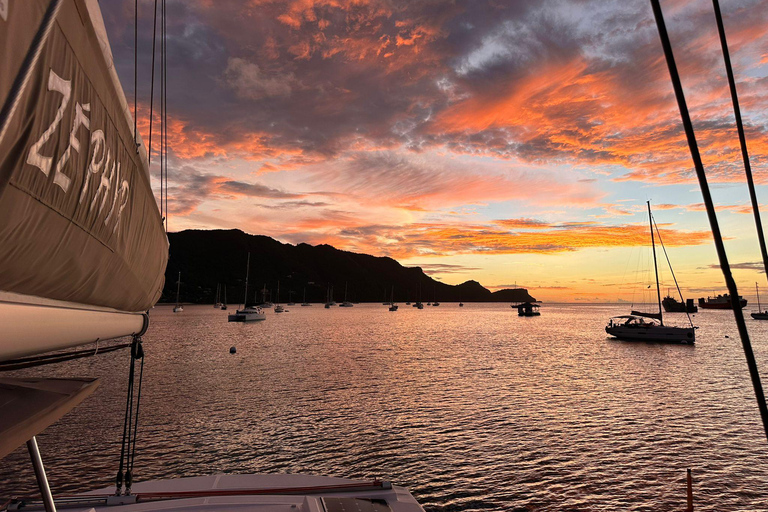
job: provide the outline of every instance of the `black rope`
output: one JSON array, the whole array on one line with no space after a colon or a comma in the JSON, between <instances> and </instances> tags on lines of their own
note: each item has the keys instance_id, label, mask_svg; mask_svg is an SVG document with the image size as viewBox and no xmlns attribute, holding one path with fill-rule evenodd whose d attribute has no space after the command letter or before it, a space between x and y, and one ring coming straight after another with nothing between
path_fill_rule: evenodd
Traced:
<instances>
[{"instance_id":1,"label":"black rope","mask_svg":"<svg viewBox=\"0 0 768 512\"><path fill-rule=\"evenodd\" d=\"M126 487L126 494L130 494L132 483L133 470L135 459L137 433L138 429L139 412L141 400L141 395L143 378L144 360L144 355L143 346L140 338L139 337L134 358L142 359L140 367L138 389L136 401L136 410L134 419L132 447L130 451L130 456L129 461L127 464Z\"/></svg>"},{"instance_id":2,"label":"black rope","mask_svg":"<svg viewBox=\"0 0 768 512\"><path fill-rule=\"evenodd\" d=\"M707 180L684 95L682 86L675 62L671 45L663 17L662 11L658 0L650 0L675 93L692 158L701 190L716 248L720 265L732 302L732 309L740 336L766 437L768 438L768 411L757 365L752 348L742 309L732 301L737 301L739 296L737 287L732 275Z\"/></svg>"},{"instance_id":3,"label":"black rope","mask_svg":"<svg viewBox=\"0 0 768 512\"><path fill-rule=\"evenodd\" d=\"M766 273L766 277L768 277L768 252L766 245L752 173L740 109L734 76L731 64L724 27L718 0L713 0L713 4L718 28L729 85L740 144L747 182L750 196L761 253Z\"/></svg>"},{"instance_id":4,"label":"black rope","mask_svg":"<svg viewBox=\"0 0 768 512\"><path fill-rule=\"evenodd\" d=\"M132 342L131 355L126 403L123 433L122 437L120 459L118 471L116 478L116 490L115 495L120 495L121 493L124 480L124 475L123 470L125 461L126 447L127 440L130 440L129 426L130 422L130 414L132 410L133 396L133 388L135 369L134 347L137 342L137 337L135 336Z\"/></svg>"}]
</instances>

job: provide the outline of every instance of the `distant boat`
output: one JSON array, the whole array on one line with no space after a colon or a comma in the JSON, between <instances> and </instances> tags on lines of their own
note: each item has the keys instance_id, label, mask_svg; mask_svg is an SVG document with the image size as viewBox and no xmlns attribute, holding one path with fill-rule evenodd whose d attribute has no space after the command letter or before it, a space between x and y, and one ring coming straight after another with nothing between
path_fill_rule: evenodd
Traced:
<instances>
[{"instance_id":1,"label":"distant boat","mask_svg":"<svg viewBox=\"0 0 768 512\"><path fill-rule=\"evenodd\" d=\"M215 308L219 308L221 305L221 284L217 282L217 289L215 299L213 306Z\"/></svg>"},{"instance_id":2,"label":"distant boat","mask_svg":"<svg viewBox=\"0 0 768 512\"><path fill-rule=\"evenodd\" d=\"M534 303L528 302L510 306L518 309L518 316L523 316L527 317L540 316L539 305Z\"/></svg>"},{"instance_id":3,"label":"distant boat","mask_svg":"<svg viewBox=\"0 0 768 512\"><path fill-rule=\"evenodd\" d=\"M246 272L244 300L244 305L243 309L239 309L234 313L228 314L228 322L240 322L261 321L266 320L266 316L262 308L255 306L249 306L248 301L248 285L250 261L250 253L248 253Z\"/></svg>"},{"instance_id":4,"label":"distant boat","mask_svg":"<svg viewBox=\"0 0 768 512\"><path fill-rule=\"evenodd\" d=\"M336 305L335 301L333 301L333 286L328 286L327 291L326 302L324 306L327 310L328 309L332 306Z\"/></svg>"},{"instance_id":5,"label":"distant boat","mask_svg":"<svg viewBox=\"0 0 768 512\"><path fill-rule=\"evenodd\" d=\"M294 292L292 291L294 290L289 290L289 300L286 305L291 306L295 305L295 303L292 298Z\"/></svg>"},{"instance_id":6,"label":"distant boat","mask_svg":"<svg viewBox=\"0 0 768 512\"><path fill-rule=\"evenodd\" d=\"M280 291L279 282L278 280L277 287L277 302L275 306L274 307L274 312L277 313L281 313L285 311L284 307L280 304Z\"/></svg>"},{"instance_id":7,"label":"distant boat","mask_svg":"<svg viewBox=\"0 0 768 512\"><path fill-rule=\"evenodd\" d=\"M433 301L431 305L434 306L440 306L440 304L436 299L436 286L433 285Z\"/></svg>"},{"instance_id":8,"label":"distant boat","mask_svg":"<svg viewBox=\"0 0 768 512\"><path fill-rule=\"evenodd\" d=\"M306 302L306 288L304 288L303 295L303 301L301 305L302 306L310 306L313 304Z\"/></svg>"},{"instance_id":9,"label":"distant boat","mask_svg":"<svg viewBox=\"0 0 768 512\"><path fill-rule=\"evenodd\" d=\"M768 310L762 312L760 301L758 284L755 282L758 304L758 312L754 313L751 313L752 318L758 320L768 320Z\"/></svg>"},{"instance_id":10,"label":"distant boat","mask_svg":"<svg viewBox=\"0 0 768 512\"><path fill-rule=\"evenodd\" d=\"M464 303L462 302L460 302L459 305L459 307L464 307Z\"/></svg>"},{"instance_id":11,"label":"distant boat","mask_svg":"<svg viewBox=\"0 0 768 512\"><path fill-rule=\"evenodd\" d=\"M680 312L695 313L698 311L698 307L694 303L693 299L689 298L684 302L679 301L672 297L668 294L662 301L662 305L665 312Z\"/></svg>"},{"instance_id":12,"label":"distant boat","mask_svg":"<svg viewBox=\"0 0 768 512\"><path fill-rule=\"evenodd\" d=\"M410 301L406 301L405 304L406 305L411 305L411 302Z\"/></svg>"},{"instance_id":13,"label":"distant boat","mask_svg":"<svg viewBox=\"0 0 768 512\"><path fill-rule=\"evenodd\" d=\"M338 306L341 307L353 307L353 304L349 301L347 299L347 284L345 281L345 288L344 301Z\"/></svg>"},{"instance_id":14,"label":"distant boat","mask_svg":"<svg viewBox=\"0 0 768 512\"><path fill-rule=\"evenodd\" d=\"M224 285L224 298L223 302L220 307L221 310L227 310L227 306L226 289L226 285Z\"/></svg>"},{"instance_id":15,"label":"distant boat","mask_svg":"<svg viewBox=\"0 0 768 512\"><path fill-rule=\"evenodd\" d=\"M651 212L650 201L647 201L655 272L658 306L658 313L648 313L632 311L630 315L617 316L610 319L608 324L605 328L606 333L620 339L635 341L668 342L672 343L691 344L695 343L695 329L691 323L691 327L683 327L665 326L663 322L661 298L655 247L654 228L654 222Z\"/></svg>"},{"instance_id":16,"label":"distant boat","mask_svg":"<svg viewBox=\"0 0 768 512\"><path fill-rule=\"evenodd\" d=\"M703 297L698 299L698 306L703 309L733 309L731 297L727 294L719 295L719 294L715 297L707 297L705 300ZM741 309L747 306L747 300L740 296L737 299Z\"/></svg>"},{"instance_id":17,"label":"distant boat","mask_svg":"<svg viewBox=\"0 0 768 512\"><path fill-rule=\"evenodd\" d=\"M390 304L389 311L397 311L398 309L398 305L394 303L394 286L392 286L392 288L390 300Z\"/></svg>"},{"instance_id":18,"label":"distant boat","mask_svg":"<svg viewBox=\"0 0 768 512\"><path fill-rule=\"evenodd\" d=\"M180 302L180 271L178 275L177 286L177 291L176 304L174 308L173 307L173 312L175 313L184 311L182 304Z\"/></svg>"}]
</instances>

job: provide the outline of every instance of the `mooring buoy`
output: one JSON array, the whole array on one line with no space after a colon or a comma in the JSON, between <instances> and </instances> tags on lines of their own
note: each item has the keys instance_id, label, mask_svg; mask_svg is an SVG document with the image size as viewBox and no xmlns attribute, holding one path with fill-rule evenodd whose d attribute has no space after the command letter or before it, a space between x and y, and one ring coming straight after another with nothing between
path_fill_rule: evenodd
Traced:
<instances>
[{"instance_id":1,"label":"mooring buoy","mask_svg":"<svg viewBox=\"0 0 768 512\"><path fill-rule=\"evenodd\" d=\"M232 346L229 350L230 354L232 354L236 353L237 350L235 346Z\"/></svg>"}]
</instances>

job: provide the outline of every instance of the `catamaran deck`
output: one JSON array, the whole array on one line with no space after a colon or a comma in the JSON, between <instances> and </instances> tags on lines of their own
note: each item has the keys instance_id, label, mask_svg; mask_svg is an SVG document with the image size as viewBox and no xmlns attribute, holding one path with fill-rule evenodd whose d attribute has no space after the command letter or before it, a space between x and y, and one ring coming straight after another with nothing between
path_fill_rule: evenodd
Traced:
<instances>
[{"instance_id":1,"label":"catamaran deck","mask_svg":"<svg viewBox=\"0 0 768 512\"><path fill-rule=\"evenodd\" d=\"M114 487L93 491L74 498L56 498L57 508L64 508L68 511L96 512L201 511L316 512L423 512L422 508L405 488L393 486L387 482L354 480L329 477L291 474L227 475L218 475L151 481L134 484L131 496L114 497ZM32 510L39 507L27 503L10 505L9 510Z\"/></svg>"}]
</instances>

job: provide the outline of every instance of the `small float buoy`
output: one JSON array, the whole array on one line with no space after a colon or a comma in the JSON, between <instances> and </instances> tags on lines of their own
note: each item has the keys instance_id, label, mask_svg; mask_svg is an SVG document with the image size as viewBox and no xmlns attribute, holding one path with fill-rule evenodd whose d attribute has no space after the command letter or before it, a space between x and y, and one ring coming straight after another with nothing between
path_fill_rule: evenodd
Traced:
<instances>
[{"instance_id":1,"label":"small float buoy","mask_svg":"<svg viewBox=\"0 0 768 512\"><path fill-rule=\"evenodd\" d=\"M237 351L235 346L232 346L229 350L230 354L233 354L237 352L235 351Z\"/></svg>"},{"instance_id":2,"label":"small float buoy","mask_svg":"<svg viewBox=\"0 0 768 512\"><path fill-rule=\"evenodd\" d=\"M727 335L725 335L725 338L729 338L729 336Z\"/></svg>"}]
</instances>

